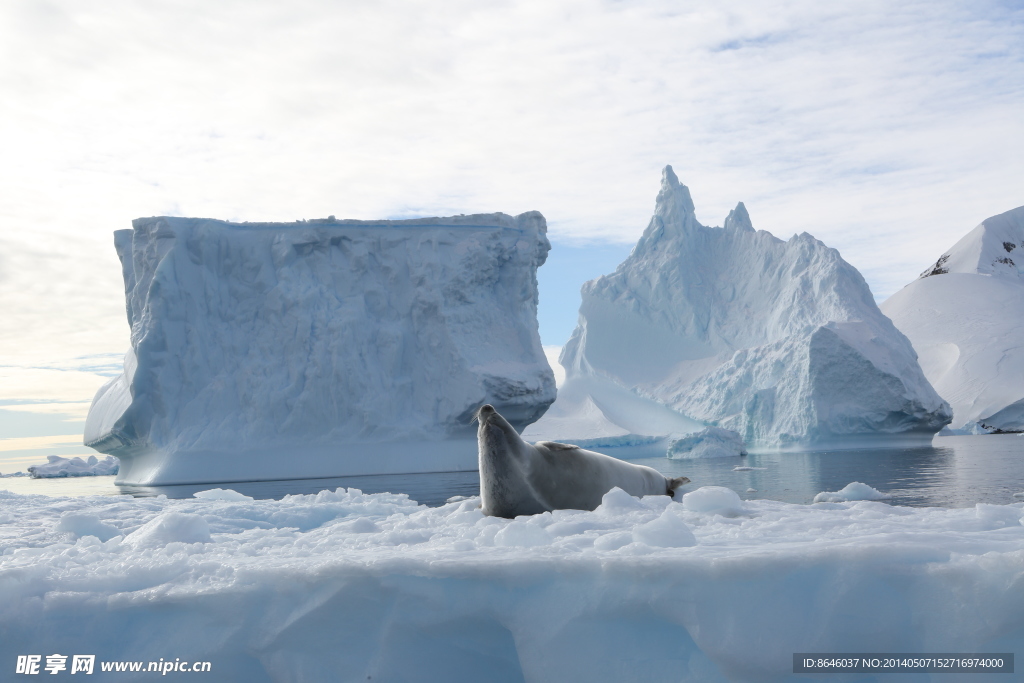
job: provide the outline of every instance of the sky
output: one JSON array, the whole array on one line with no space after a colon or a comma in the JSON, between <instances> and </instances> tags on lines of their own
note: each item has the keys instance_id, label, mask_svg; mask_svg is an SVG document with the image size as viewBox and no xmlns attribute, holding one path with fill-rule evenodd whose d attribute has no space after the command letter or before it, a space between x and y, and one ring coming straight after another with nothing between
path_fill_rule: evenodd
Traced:
<instances>
[{"instance_id":1,"label":"sky","mask_svg":"<svg viewBox=\"0 0 1024 683\"><path fill-rule=\"evenodd\" d=\"M539 276L541 337L549 348L563 344L574 326L580 283L614 269L642 232L652 212L663 166L670 164L692 193L700 222L718 226L737 201L745 202L755 226L785 239L805 230L836 249L863 273L879 302L897 291L982 219L1024 204L1024 2L955 1L901 2L704 2L563 0L418 2L309 0L136 1L6 0L0 6L0 127L3 134L0 203L0 472L39 462L44 454L87 454L79 439L92 394L117 371L128 344L122 281L110 234L139 216L178 215L243 220L291 220L332 215L364 219L539 210L547 217L553 249Z\"/></svg>"}]
</instances>

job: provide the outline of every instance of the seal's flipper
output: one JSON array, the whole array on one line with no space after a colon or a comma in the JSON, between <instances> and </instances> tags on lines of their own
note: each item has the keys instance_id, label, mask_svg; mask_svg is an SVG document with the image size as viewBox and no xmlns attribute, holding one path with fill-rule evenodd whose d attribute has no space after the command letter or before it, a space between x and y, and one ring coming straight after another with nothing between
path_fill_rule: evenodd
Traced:
<instances>
[{"instance_id":1,"label":"seal's flipper","mask_svg":"<svg viewBox=\"0 0 1024 683\"><path fill-rule=\"evenodd\" d=\"M671 496L674 494L675 490L690 482L690 478L684 477L669 478L667 482L667 495Z\"/></svg>"},{"instance_id":2,"label":"seal's flipper","mask_svg":"<svg viewBox=\"0 0 1024 683\"><path fill-rule=\"evenodd\" d=\"M546 441L536 442L535 446L544 447L553 452L573 450L580 450L579 446L557 442Z\"/></svg>"}]
</instances>

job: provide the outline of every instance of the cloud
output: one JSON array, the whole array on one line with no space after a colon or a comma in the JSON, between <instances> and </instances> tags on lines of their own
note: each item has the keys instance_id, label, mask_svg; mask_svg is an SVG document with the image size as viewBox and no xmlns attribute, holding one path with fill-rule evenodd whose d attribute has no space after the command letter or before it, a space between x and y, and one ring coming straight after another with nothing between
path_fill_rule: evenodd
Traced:
<instances>
[{"instance_id":1,"label":"cloud","mask_svg":"<svg viewBox=\"0 0 1024 683\"><path fill-rule=\"evenodd\" d=\"M0 366L0 408L35 412L58 413L64 412L72 414L80 411L79 403L89 404L98 388L108 381L108 377L90 371L74 368ZM61 403L66 404L67 410L59 410L46 407Z\"/></svg>"},{"instance_id":2,"label":"cloud","mask_svg":"<svg viewBox=\"0 0 1024 683\"><path fill-rule=\"evenodd\" d=\"M20 437L0 439L0 452L50 449L77 446L82 446L82 437L80 433L71 435Z\"/></svg>"},{"instance_id":3,"label":"cloud","mask_svg":"<svg viewBox=\"0 0 1024 683\"><path fill-rule=\"evenodd\" d=\"M48 403L44 402L6 403L0 402L0 410L40 414L45 415L60 416L66 421L85 421L92 401L63 401Z\"/></svg>"},{"instance_id":4,"label":"cloud","mask_svg":"<svg viewBox=\"0 0 1024 683\"><path fill-rule=\"evenodd\" d=\"M906 283L979 220L1023 203L1018 179L1024 175L1024 12L1017 5L986 2L741 3L595 0L406 2L249 1L151 3L129 0L94 3L23 1L0 8L0 124L17 133L5 143L0 214L0 365L43 365L127 348L123 287L110 233L135 217L165 213L238 219L283 220L332 214L349 218L541 209L558 240L628 243L638 238L651 212L661 166L669 162L692 190L701 222L718 225L739 199L746 202L755 225L783 237L806 230L843 252L882 298ZM67 384L69 396L81 396L85 386Z\"/></svg>"}]
</instances>

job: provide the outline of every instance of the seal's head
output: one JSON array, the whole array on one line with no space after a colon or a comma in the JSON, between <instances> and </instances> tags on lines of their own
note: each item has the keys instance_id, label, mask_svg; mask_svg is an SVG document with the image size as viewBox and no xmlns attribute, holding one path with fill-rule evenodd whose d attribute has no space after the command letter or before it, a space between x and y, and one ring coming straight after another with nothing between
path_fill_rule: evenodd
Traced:
<instances>
[{"instance_id":1,"label":"seal's head","mask_svg":"<svg viewBox=\"0 0 1024 683\"><path fill-rule=\"evenodd\" d=\"M503 442L512 445L514 449L518 450L522 441L514 427L490 404L485 404L479 408L475 415L479 424L478 429L478 439L485 439L491 443Z\"/></svg>"},{"instance_id":2,"label":"seal's head","mask_svg":"<svg viewBox=\"0 0 1024 683\"><path fill-rule=\"evenodd\" d=\"M494 415L498 414L496 410L489 404L483 404L477 411L474 417L481 425L488 421Z\"/></svg>"},{"instance_id":3,"label":"seal's head","mask_svg":"<svg viewBox=\"0 0 1024 683\"><path fill-rule=\"evenodd\" d=\"M537 500L531 484L526 478L531 468L530 463L532 457L536 457L536 450L524 441L506 419L492 405L483 405L476 412L476 418L479 422L478 435L481 508L485 515L512 518L520 514L535 514L551 509Z\"/></svg>"}]
</instances>

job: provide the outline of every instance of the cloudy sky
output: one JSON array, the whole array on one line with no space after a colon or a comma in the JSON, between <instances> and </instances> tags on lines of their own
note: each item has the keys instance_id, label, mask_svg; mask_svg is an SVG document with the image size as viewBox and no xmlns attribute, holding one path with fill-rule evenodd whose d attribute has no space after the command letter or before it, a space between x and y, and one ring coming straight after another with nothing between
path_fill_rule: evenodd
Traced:
<instances>
[{"instance_id":1,"label":"cloudy sky","mask_svg":"<svg viewBox=\"0 0 1024 683\"><path fill-rule=\"evenodd\" d=\"M559 346L573 327L579 283L614 268L646 226L665 163L691 188L700 221L717 226L737 201L745 201L755 226L784 238L806 230L836 249L864 274L879 301L898 290L980 220L1024 203L1024 2L720 2L558 0L526 1L141 1L6 0L0 7L0 128L3 132L0 203L0 471L31 463L45 453L86 453L76 442L92 393L118 366L128 340L120 276L110 234L139 216L167 214L246 220L288 220L326 216L374 218L538 209L547 217L554 249L540 276L542 341Z\"/></svg>"}]
</instances>

